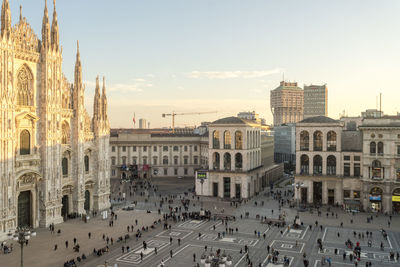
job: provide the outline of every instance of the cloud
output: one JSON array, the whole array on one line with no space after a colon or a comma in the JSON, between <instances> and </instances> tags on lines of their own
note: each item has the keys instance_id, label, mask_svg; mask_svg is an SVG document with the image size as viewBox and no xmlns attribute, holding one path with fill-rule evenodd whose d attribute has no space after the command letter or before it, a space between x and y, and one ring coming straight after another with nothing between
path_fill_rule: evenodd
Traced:
<instances>
[{"instance_id":1,"label":"cloud","mask_svg":"<svg viewBox=\"0 0 400 267\"><path fill-rule=\"evenodd\" d=\"M108 85L108 89L112 92L118 92L122 93L133 92L142 92L146 89L152 87L154 85L147 80L142 78L137 78L132 81L132 83L122 83L112 84Z\"/></svg>"},{"instance_id":2,"label":"cloud","mask_svg":"<svg viewBox=\"0 0 400 267\"><path fill-rule=\"evenodd\" d=\"M192 71L189 75L189 77L194 78L219 79L223 79L242 78L248 79L251 78L257 78L266 76L274 74L281 73L283 70L280 68L276 68L271 70L251 71L208 71L204 72L198 71Z\"/></svg>"},{"instance_id":3,"label":"cloud","mask_svg":"<svg viewBox=\"0 0 400 267\"><path fill-rule=\"evenodd\" d=\"M116 92L142 92L143 90L143 88L141 88L136 84L127 84L117 83L119 84L114 84L107 86L109 87L109 91Z\"/></svg>"}]
</instances>

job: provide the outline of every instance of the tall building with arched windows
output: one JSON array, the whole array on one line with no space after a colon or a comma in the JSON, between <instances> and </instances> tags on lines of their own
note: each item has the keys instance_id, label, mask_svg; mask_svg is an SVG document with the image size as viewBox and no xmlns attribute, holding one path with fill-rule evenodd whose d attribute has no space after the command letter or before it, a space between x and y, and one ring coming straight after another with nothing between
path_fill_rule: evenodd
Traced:
<instances>
[{"instance_id":1,"label":"tall building with arched windows","mask_svg":"<svg viewBox=\"0 0 400 267\"><path fill-rule=\"evenodd\" d=\"M267 135L262 130L262 126L258 121L244 119L237 117L228 117L217 120L208 125L209 134L208 145L208 168L197 170L195 189L197 195L212 196L227 199L249 199L270 186L274 182L283 176L283 164L275 164L273 160L273 137Z\"/></svg>"},{"instance_id":2,"label":"tall building with arched windows","mask_svg":"<svg viewBox=\"0 0 400 267\"><path fill-rule=\"evenodd\" d=\"M91 119L84 107L84 89L79 48L76 57L74 83L69 83L62 71L62 48L59 43L59 29L55 5L51 25L49 18L47 4L45 4L42 26L42 37L40 41L26 20L21 14L17 24L12 27L9 0L3 0L1 10L0 65L0 97L1 101L0 124L0 238L18 226L45 227L52 223L60 223L72 213L83 214L89 211L99 211L109 207L109 123L107 115L107 100L104 83L102 92L97 78L93 117Z\"/></svg>"}]
</instances>

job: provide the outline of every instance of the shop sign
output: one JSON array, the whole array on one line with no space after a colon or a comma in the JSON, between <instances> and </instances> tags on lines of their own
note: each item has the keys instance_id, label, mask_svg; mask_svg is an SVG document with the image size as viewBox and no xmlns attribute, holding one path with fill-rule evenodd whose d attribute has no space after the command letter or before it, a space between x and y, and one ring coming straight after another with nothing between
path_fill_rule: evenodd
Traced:
<instances>
[{"instance_id":1,"label":"shop sign","mask_svg":"<svg viewBox=\"0 0 400 267\"><path fill-rule=\"evenodd\" d=\"M197 172L197 179L207 179L207 172Z\"/></svg>"},{"instance_id":2,"label":"shop sign","mask_svg":"<svg viewBox=\"0 0 400 267\"><path fill-rule=\"evenodd\" d=\"M369 199L375 201L381 201L381 196L380 195L378 196L374 196L370 195Z\"/></svg>"},{"instance_id":3,"label":"shop sign","mask_svg":"<svg viewBox=\"0 0 400 267\"><path fill-rule=\"evenodd\" d=\"M392 201L395 202L400 202L400 196L392 196Z\"/></svg>"}]
</instances>

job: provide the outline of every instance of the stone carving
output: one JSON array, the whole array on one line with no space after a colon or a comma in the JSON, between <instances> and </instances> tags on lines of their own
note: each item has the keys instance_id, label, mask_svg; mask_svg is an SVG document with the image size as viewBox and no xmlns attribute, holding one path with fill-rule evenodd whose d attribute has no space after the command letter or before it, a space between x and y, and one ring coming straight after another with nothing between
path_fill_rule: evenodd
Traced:
<instances>
[{"instance_id":1,"label":"stone carving","mask_svg":"<svg viewBox=\"0 0 400 267\"><path fill-rule=\"evenodd\" d=\"M24 175L20 178L21 185L22 184L30 184L34 182L36 178L36 175L34 174L26 174Z\"/></svg>"},{"instance_id":2,"label":"stone carving","mask_svg":"<svg viewBox=\"0 0 400 267\"><path fill-rule=\"evenodd\" d=\"M108 146L109 134L109 124L107 116L107 102L104 85L103 91L95 99L96 105L100 107L91 118L85 109L83 79L79 48L76 57L74 83L70 83L62 72L62 55L58 37L59 31L56 14L53 14L53 23L49 22L47 7L44 12L41 41L37 36L25 18L21 15L15 26L11 27L11 16L7 19L1 33L0 44L4 51L0 55L0 74L0 80L3 87L4 112L0 112L0 121L4 127L0 133L0 140L6 140L8 149L0 149L0 158L9 158L9 164L4 164L5 168L0 170L0 177L4 177L3 185L0 189L0 196L6 196L4 202L5 211L1 210L0 224L4 227L3 231L8 231L13 225L8 222L18 213L17 194L18 187L33 189L38 193L40 210L34 209L35 214L31 214L35 221L35 226L39 220L41 225L47 225L52 222L57 223L62 221L60 199L62 195L61 188L65 182L70 183L69 194L73 201L79 203L73 206L71 212L78 212L83 209L84 186L80 183L85 178L84 167L83 150L91 149L90 162L101 162L109 157L108 151L102 152L104 146ZM34 118L29 127L36 130L30 132L30 154L23 157L18 157L19 143L19 134L17 124L19 116L28 111ZM98 194L97 184L100 178L105 175L103 170L94 164L90 166L90 178L95 185L92 189L93 194ZM70 149L68 177L76 177L75 181L64 179L61 172L61 162L65 149ZM2 5L2 14L8 16L11 12L8 5ZM94 202L93 209L107 209L109 205L103 205L99 208ZM45 209L51 206L56 207L51 211ZM34 64L43 59L40 65ZM18 173L25 173L20 176L14 174ZM34 94L41 91L40 95ZM62 143L67 144L63 148ZM109 195L109 189L105 194Z\"/></svg>"}]
</instances>

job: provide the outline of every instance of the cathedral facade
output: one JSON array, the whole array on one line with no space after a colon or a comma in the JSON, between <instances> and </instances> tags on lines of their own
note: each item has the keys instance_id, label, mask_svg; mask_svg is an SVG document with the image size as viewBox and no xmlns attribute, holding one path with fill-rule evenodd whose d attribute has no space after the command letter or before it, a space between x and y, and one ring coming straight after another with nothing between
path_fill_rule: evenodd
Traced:
<instances>
[{"instance_id":1,"label":"cathedral facade","mask_svg":"<svg viewBox=\"0 0 400 267\"><path fill-rule=\"evenodd\" d=\"M109 208L110 183L109 178L109 122L107 112L107 100L104 79L102 90L97 77L92 119L84 108L84 89L78 43L73 84L68 81L62 71L62 48L59 43L59 30L55 5L51 25L49 20L47 4L45 4L42 28L41 41L36 35L21 13L18 24L12 27L9 0L3 0L1 12L0 65L0 238L18 226L45 227L52 223L60 223L71 214L85 214L91 211L101 211Z\"/></svg>"}]
</instances>

